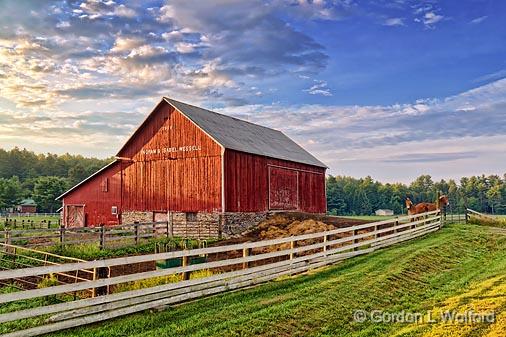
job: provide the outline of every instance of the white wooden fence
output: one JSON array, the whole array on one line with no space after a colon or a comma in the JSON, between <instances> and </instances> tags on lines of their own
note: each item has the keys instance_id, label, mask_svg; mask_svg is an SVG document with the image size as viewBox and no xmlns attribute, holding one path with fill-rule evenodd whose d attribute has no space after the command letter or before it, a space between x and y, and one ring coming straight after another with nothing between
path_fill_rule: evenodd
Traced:
<instances>
[{"instance_id":1,"label":"white wooden fence","mask_svg":"<svg viewBox=\"0 0 506 337\"><path fill-rule=\"evenodd\" d=\"M162 307L187 300L253 285L272 280L284 275L291 275L327 265L355 256L365 254L380 248L427 234L439 230L442 225L442 218L439 210L416 215L402 217L323 232L262 241L138 256L134 256L50 266L45 266L4 271L0 271L0 280L45 275L52 273L64 273L85 269L105 268L130 264L180 258L183 265L171 268L76 283L10 293L0 294L0 304L8 303L94 288L118 285L124 283L177 274L182 274L183 281L140 289L21 310L0 314L0 323L8 322L46 315L45 324L20 331L11 332L2 336L34 336L87 324L93 323L149 309ZM194 279L189 278L190 273L199 270L208 270L212 272L211 276ZM191 264L191 257L207 256L207 262L199 264Z\"/></svg>"}]
</instances>

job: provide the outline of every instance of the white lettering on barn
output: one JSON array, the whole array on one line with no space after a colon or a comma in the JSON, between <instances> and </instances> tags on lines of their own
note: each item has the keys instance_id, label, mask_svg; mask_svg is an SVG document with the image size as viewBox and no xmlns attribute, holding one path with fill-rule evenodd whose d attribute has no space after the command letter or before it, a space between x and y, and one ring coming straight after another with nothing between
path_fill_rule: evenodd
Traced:
<instances>
[{"instance_id":1,"label":"white lettering on barn","mask_svg":"<svg viewBox=\"0 0 506 337\"><path fill-rule=\"evenodd\" d=\"M146 155L152 155L169 153L188 152L200 151L201 149L202 148L198 145L185 145L187 146L173 147L167 147L151 149L145 149L141 150L141 154Z\"/></svg>"}]
</instances>

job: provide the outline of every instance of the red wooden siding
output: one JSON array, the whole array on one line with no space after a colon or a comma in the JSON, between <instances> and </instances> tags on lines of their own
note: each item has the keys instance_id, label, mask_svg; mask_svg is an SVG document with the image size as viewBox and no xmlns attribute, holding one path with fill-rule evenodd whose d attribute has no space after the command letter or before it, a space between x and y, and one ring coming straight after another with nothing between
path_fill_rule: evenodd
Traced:
<instances>
[{"instance_id":1,"label":"red wooden siding","mask_svg":"<svg viewBox=\"0 0 506 337\"><path fill-rule=\"evenodd\" d=\"M112 214L112 206L116 206L121 210L121 166L118 161L87 181L64 197L63 217L65 225L68 225L66 220L68 215L75 217L75 215L67 214L67 206L74 205L84 205L84 221L85 225L90 226L101 224L118 224L119 222L117 215ZM103 186L107 178L107 191L104 191Z\"/></svg>"},{"instance_id":2,"label":"red wooden siding","mask_svg":"<svg viewBox=\"0 0 506 337\"><path fill-rule=\"evenodd\" d=\"M268 181L269 185L268 189L269 199L269 209L274 210L295 210L299 209L299 200L298 190L299 186L298 176L299 172L295 170L268 166Z\"/></svg>"},{"instance_id":3,"label":"red wooden siding","mask_svg":"<svg viewBox=\"0 0 506 337\"><path fill-rule=\"evenodd\" d=\"M119 155L125 157L132 158L132 162L124 161L123 196L123 211L141 211L150 210L165 211L169 210L190 212L205 211L209 212L221 211L221 147L186 117L166 103L158 106L156 111L141 128L134 138L130 140L125 148Z\"/></svg>"},{"instance_id":4,"label":"red wooden siding","mask_svg":"<svg viewBox=\"0 0 506 337\"><path fill-rule=\"evenodd\" d=\"M326 213L325 184L325 168L271 158L230 150L225 150L225 209L229 212L251 212L266 211L273 208L269 203L269 187L271 187L270 195L276 194L276 190L286 189L285 183L291 186L287 189L293 192L298 185L297 198L290 196L288 200L293 207L293 200L297 200L297 210L314 213ZM282 170L275 170L275 180L274 185L269 186L269 170L282 167ZM293 179L294 174L281 173L289 169L297 175L297 185ZM284 193L279 191L278 196Z\"/></svg>"}]
</instances>

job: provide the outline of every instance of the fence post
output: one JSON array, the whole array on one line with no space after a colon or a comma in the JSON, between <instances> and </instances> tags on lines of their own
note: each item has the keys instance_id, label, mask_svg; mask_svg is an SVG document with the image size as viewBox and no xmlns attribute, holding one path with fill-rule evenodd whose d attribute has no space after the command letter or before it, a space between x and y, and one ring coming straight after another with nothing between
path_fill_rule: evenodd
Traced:
<instances>
[{"instance_id":1,"label":"fence post","mask_svg":"<svg viewBox=\"0 0 506 337\"><path fill-rule=\"evenodd\" d=\"M353 236L359 235L358 234L358 230L354 229L356 230L353 230ZM358 244L359 240L358 242L358 239L354 239L353 242L353 244ZM353 251L358 251L359 247L355 247L354 246Z\"/></svg>"},{"instance_id":2,"label":"fence post","mask_svg":"<svg viewBox=\"0 0 506 337\"><path fill-rule=\"evenodd\" d=\"M60 244L63 248L65 245L65 228L62 224L60 227L59 233L60 231Z\"/></svg>"},{"instance_id":3,"label":"fence post","mask_svg":"<svg viewBox=\"0 0 506 337\"><path fill-rule=\"evenodd\" d=\"M170 238L172 238L174 237L173 220L173 212L170 212L168 222L169 230L169 234L168 234Z\"/></svg>"},{"instance_id":4,"label":"fence post","mask_svg":"<svg viewBox=\"0 0 506 337\"><path fill-rule=\"evenodd\" d=\"M99 267L94 269L94 275L93 277L95 281L95 279L99 279L110 278L110 268L108 267ZM109 285L105 286L101 286L96 288L94 288L94 296L101 296L108 295L109 293Z\"/></svg>"},{"instance_id":5,"label":"fence post","mask_svg":"<svg viewBox=\"0 0 506 337\"><path fill-rule=\"evenodd\" d=\"M185 267L189 265L189 257L187 256L183 256L182 259L182 267ZM182 273L182 276L183 280L189 280L189 272L186 271Z\"/></svg>"},{"instance_id":6,"label":"fence post","mask_svg":"<svg viewBox=\"0 0 506 337\"><path fill-rule=\"evenodd\" d=\"M10 245L11 243L11 233L9 228L5 228L4 232L4 236L5 238L4 243Z\"/></svg>"},{"instance_id":7,"label":"fence post","mask_svg":"<svg viewBox=\"0 0 506 337\"><path fill-rule=\"evenodd\" d=\"M134 222L135 239L135 244L138 245L139 243L139 224L138 222Z\"/></svg>"},{"instance_id":8,"label":"fence post","mask_svg":"<svg viewBox=\"0 0 506 337\"><path fill-rule=\"evenodd\" d=\"M296 242L294 241L290 241L290 249L294 249L296 245ZM293 260L295 255L292 251L290 254L290 260Z\"/></svg>"},{"instance_id":9,"label":"fence post","mask_svg":"<svg viewBox=\"0 0 506 337\"><path fill-rule=\"evenodd\" d=\"M466 208L465 215L465 223L467 224L469 220L469 215L467 210Z\"/></svg>"},{"instance_id":10,"label":"fence post","mask_svg":"<svg viewBox=\"0 0 506 337\"><path fill-rule=\"evenodd\" d=\"M323 241L324 245L323 248L323 252L326 252L327 250L327 244L326 244L328 240L328 235L324 235L323 237Z\"/></svg>"},{"instance_id":11,"label":"fence post","mask_svg":"<svg viewBox=\"0 0 506 337\"><path fill-rule=\"evenodd\" d=\"M393 234L397 233L398 232L398 228L397 227L399 223L398 218L399 217L395 217L395 220L393 224ZM391 232L386 232L389 233Z\"/></svg>"},{"instance_id":12,"label":"fence post","mask_svg":"<svg viewBox=\"0 0 506 337\"><path fill-rule=\"evenodd\" d=\"M251 248L243 248L243 256L244 258L250 256L251 254ZM242 268L245 269L249 268L250 264L249 262L243 262Z\"/></svg>"},{"instance_id":13,"label":"fence post","mask_svg":"<svg viewBox=\"0 0 506 337\"><path fill-rule=\"evenodd\" d=\"M100 227L100 248L101 250L105 249L105 228L104 224L101 224Z\"/></svg>"}]
</instances>

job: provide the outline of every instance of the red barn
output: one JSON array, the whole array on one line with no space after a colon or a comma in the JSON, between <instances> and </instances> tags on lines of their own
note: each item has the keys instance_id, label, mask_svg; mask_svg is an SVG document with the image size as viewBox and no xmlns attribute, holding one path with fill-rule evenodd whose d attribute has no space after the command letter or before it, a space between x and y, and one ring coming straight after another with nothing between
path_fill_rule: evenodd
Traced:
<instances>
[{"instance_id":1,"label":"red barn","mask_svg":"<svg viewBox=\"0 0 506 337\"><path fill-rule=\"evenodd\" d=\"M220 229L229 234L236 233L265 217L271 211L295 211L317 213L326 213L325 182L326 166L281 132L272 129L190 105L168 98L164 98L117 153L117 159L59 197L63 202L63 221L66 226L92 226L103 224L130 223L136 221L165 221L169 218L183 222L220 220Z\"/></svg>"}]
</instances>

